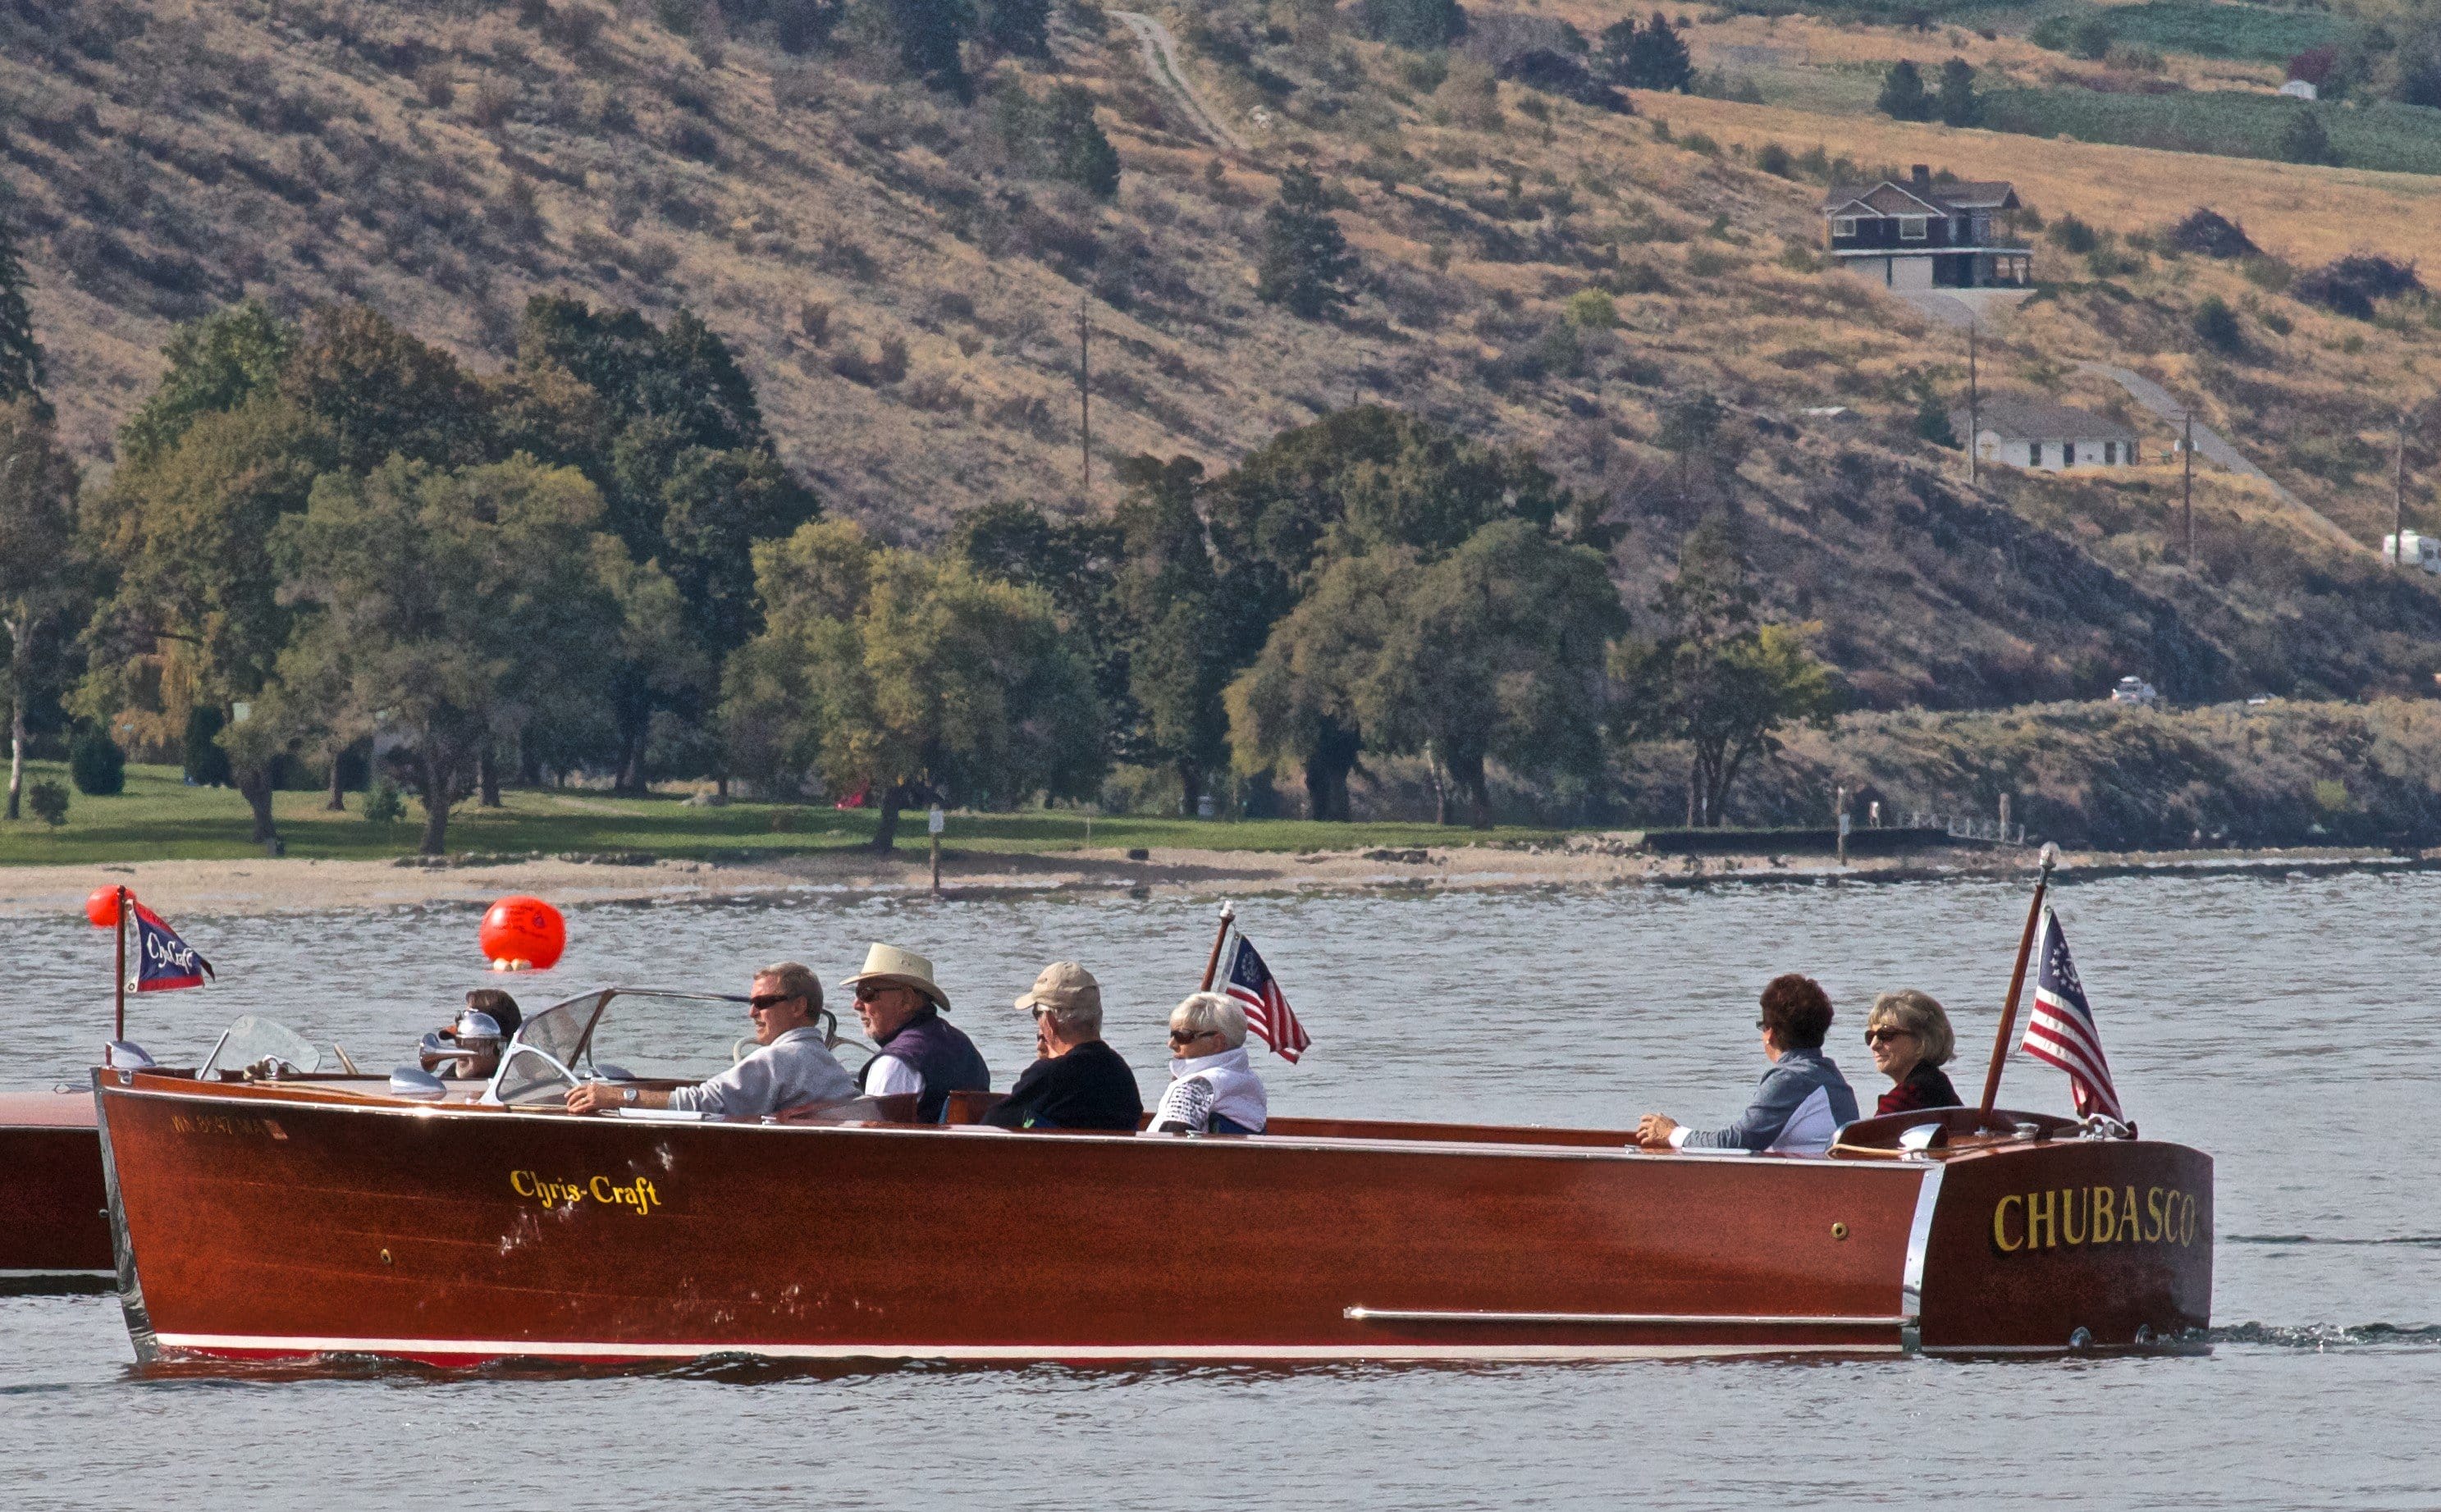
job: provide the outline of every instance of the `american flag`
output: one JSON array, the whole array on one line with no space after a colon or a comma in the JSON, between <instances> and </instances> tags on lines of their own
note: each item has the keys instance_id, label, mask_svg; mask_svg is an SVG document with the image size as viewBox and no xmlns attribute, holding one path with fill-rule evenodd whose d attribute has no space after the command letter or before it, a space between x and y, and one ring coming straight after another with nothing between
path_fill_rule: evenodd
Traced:
<instances>
[{"instance_id":1,"label":"american flag","mask_svg":"<svg viewBox=\"0 0 2441 1512\"><path fill-rule=\"evenodd\" d=\"M2094 1019L2056 916L2046 909L2039 955L2040 963L2032 1015L2020 1046L2026 1053L2069 1073L2073 1102L2079 1115L2100 1114L2124 1122L2125 1118L2099 1039Z\"/></svg>"},{"instance_id":2,"label":"american flag","mask_svg":"<svg viewBox=\"0 0 2441 1512\"><path fill-rule=\"evenodd\" d=\"M1274 976L1249 940L1239 934L1225 983L1226 994L1245 1006L1249 1029L1261 1037L1279 1056L1294 1064L1311 1042Z\"/></svg>"}]
</instances>

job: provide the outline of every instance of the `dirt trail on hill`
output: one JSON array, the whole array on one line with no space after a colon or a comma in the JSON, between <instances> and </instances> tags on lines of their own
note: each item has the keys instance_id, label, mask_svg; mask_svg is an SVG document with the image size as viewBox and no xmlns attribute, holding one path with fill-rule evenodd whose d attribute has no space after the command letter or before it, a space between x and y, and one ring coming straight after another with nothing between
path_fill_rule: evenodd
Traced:
<instances>
[{"instance_id":1,"label":"dirt trail on hill","mask_svg":"<svg viewBox=\"0 0 2441 1512\"><path fill-rule=\"evenodd\" d=\"M1148 74L1178 101L1192 125L1213 144L1240 153L1252 151L1246 141L1220 121L1185 81L1184 70L1179 62L1176 40L1164 24L1148 14L1116 9L1109 13L1124 24L1138 39Z\"/></svg>"},{"instance_id":2,"label":"dirt trail on hill","mask_svg":"<svg viewBox=\"0 0 2441 1512\"><path fill-rule=\"evenodd\" d=\"M2198 421L2193 429L2197 453L2228 470L2264 483L2283 502L2303 513L2330 542L2360 549L2366 549L2334 521L2309 506L2241 453L2233 443ZM2080 362L2080 368L2113 381L2148 410L2175 426L2183 422L2190 411L2161 385L2129 369L2093 361Z\"/></svg>"}]
</instances>

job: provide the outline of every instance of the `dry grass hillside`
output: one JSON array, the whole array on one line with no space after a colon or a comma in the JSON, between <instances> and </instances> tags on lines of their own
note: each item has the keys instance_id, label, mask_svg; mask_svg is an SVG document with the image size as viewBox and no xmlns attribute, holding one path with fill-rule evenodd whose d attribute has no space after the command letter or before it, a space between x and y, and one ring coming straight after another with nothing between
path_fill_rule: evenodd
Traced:
<instances>
[{"instance_id":1,"label":"dry grass hillside","mask_svg":"<svg viewBox=\"0 0 2441 1512\"><path fill-rule=\"evenodd\" d=\"M95 460L151 383L170 323L245 294L286 308L361 298L482 368L504 356L522 300L548 290L663 313L687 304L738 347L786 456L841 508L898 538L930 537L966 505L1004 496L1107 506L1112 459L1148 450L1225 465L1277 431L1361 397L1412 407L1488 439L1531 443L1568 482L1610 494L1630 529L1617 566L1632 591L1658 580L1694 511L1734 508L1776 609L1812 621L1870 703L1965 705L2086 695L2125 671L2188 692L2405 690L2441 664L2441 596L2323 540L2265 494L2214 475L2198 490L2206 549L2193 567L2163 562L2170 475L2147 468L2101 483L2004 478L1978 495L1909 427L1921 401L1963 380L1958 336L1822 266L1816 171L1762 172L1762 145L2013 179L2044 212L2143 232L2210 202L2298 265L2361 244L2415 255L2441 216L2432 181L1871 123L1687 97L1640 97L1631 117L1497 83L1475 57L1437 64L1348 37L1318 10L1224 0L1166 14L1187 43L1186 73L1253 150L1217 153L1142 70L1133 38L1090 5L1059 9L1048 63L1002 63L970 107L925 90L851 45L793 58L699 11L693 38L673 34L652 8L570 0L416 8L369 0L67 1L0 19L1 169L27 241L57 402L80 451ZM1989 376L2122 408L2072 364L2106 357L2192 391L2262 463L2363 540L2388 512L2365 449L2441 352L2430 305L2402 306L2374 324L2312 312L2233 266L2122 250L2105 272L2047 253L2066 285L2003 328ZM1303 162L1324 174L1365 268L1361 297L1342 320L1302 322L1256 299L1253 266L1278 171ZM1091 88L1126 170L1113 202L1028 176L998 137L991 88L1057 76ZM1698 388L1727 402L1731 422L1709 458L1680 459L1660 446L1662 409ZM1093 495L1079 500L1075 328L1080 299L1093 318ZM2205 353L2188 317L2207 291L2242 309L2251 358ZM1527 12L1598 31L1626 5ZM1607 292L1617 323L1567 305L1589 288Z\"/></svg>"}]
</instances>

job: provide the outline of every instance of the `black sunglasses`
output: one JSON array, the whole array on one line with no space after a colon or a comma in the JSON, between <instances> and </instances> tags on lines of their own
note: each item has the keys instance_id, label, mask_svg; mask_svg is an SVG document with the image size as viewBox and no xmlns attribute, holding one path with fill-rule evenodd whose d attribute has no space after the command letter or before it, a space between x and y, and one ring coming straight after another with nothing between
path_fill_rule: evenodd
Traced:
<instances>
[{"instance_id":1,"label":"black sunglasses","mask_svg":"<svg viewBox=\"0 0 2441 1512\"><path fill-rule=\"evenodd\" d=\"M1893 1040L1900 1037L1912 1037L1912 1032L1900 1028L1890 1026L1884 1026L1866 1031L1864 1038L1869 1045L1878 1044Z\"/></svg>"},{"instance_id":2,"label":"black sunglasses","mask_svg":"<svg viewBox=\"0 0 2441 1512\"><path fill-rule=\"evenodd\" d=\"M1168 1042L1174 1045L1188 1044L1215 1033L1215 1031L1189 1031L1170 1030L1167 1036Z\"/></svg>"},{"instance_id":3,"label":"black sunglasses","mask_svg":"<svg viewBox=\"0 0 2441 1512\"><path fill-rule=\"evenodd\" d=\"M750 1008L756 1011L765 1010L787 1001L799 999L803 995L788 993L770 993L751 996L749 1000Z\"/></svg>"}]
</instances>

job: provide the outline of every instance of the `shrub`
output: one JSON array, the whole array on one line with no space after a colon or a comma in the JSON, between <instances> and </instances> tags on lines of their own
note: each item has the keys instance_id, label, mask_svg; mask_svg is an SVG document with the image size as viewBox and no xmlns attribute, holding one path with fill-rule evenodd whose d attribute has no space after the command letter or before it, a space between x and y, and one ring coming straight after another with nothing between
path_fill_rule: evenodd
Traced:
<instances>
[{"instance_id":1,"label":"shrub","mask_svg":"<svg viewBox=\"0 0 2441 1512\"><path fill-rule=\"evenodd\" d=\"M124 790L125 754L107 734L96 729L80 736L70 748L69 759L71 777L77 790L89 796L116 796Z\"/></svg>"},{"instance_id":2,"label":"shrub","mask_svg":"<svg viewBox=\"0 0 2441 1512\"><path fill-rule=\"evenodd\" d=\"M2102 243L2101 233L2073 214L2062 214L2049 228L2046 234L2052 243L2070 254L2081 255L2093 253Z\"/></svg>"},{"instance_id":3,"label":"shrub","mask_svg":"<svg viewBox=\"0 0 2441 1512\"><path fill-rule=\"evenodd\" d=\"M361 817L365 822L380 827L386 827L397 821L405 813L405 801L399 786L386 775L375 781L368 792L361 805Z\"/></svg>"},{"instance_id":4,"label":"shrub","mask_svg":"<svg viewBox=\"0 0 2441 1512\"><path fill-rule=\"evenodd\" d=\"M2297 279L2289 291L2294 297L2360 320L2374 319L2376 301L2423 290L2414 265L2369 254L2359 254L2342 258Z\"/></svg>"},{"instance_id":5,"label":"shrub","mask_svg":"<svg viewBox=\"0 0 2441 1512\"><path fill-rule=\"evenodd\" d=\"M2319 112L2301 108L2289 120L2280 135L2279 153L2285 161L2311 165L2340 166L2341 158L2329 138Z\"/></svg>"},{"instance_id":6,"label":"shrub","mask_svg":"<svg viewBox=\"0 0 2441 1512\"><path fill-rule=\"evenodd\" d=\"M58 827L65 823L69 806L68 789L55 781L42 780L32 783L27 793L27 803L32 813L49 826Z\"/></svg>"},{"instance_id":7,"label":"shrub","mask_svg":"<svg viewBox=\"0 0 2441 1512\"><path fill-rule=\"evenodd\" d=\"M1580 291L1569 298L1565 307L1566 317L1571 324L1583 330L1609 330L1616 327L1618 320L1616 305L1611 296L1599 289L1588 288Z\"/></svg>"},{"instance_id":8,"label":"shrub","mask_svg":"<svg viewBox=\"0 0 2441 1512\"><path fill-rule=\"evenodd\" d=\"M1757 169L1772 175L1785 178L1794 177L1792 158L1787 149L1779 142L1767 142L1758 151L1755 161Z\"/></svg>"},{"instance_id":9,"label":"shrub","mask_svg":"<svg viewBox=\"0 0 2441 1512\"><path fill-rule=\"evenodd\" d=\"M1962 444L1951 423L1946 407L1931 390L1927 389L1920 394L1912 429L1917 437L1933 444L1949 449L1960 449Z\"/></svg>"},{"instance_id":10,"label":"shrub","mask_svg":"<svg viewBox=\"0 0 2441 1512\"><path fill-rule=\"evenodd\" d=\"M1062 86L1039 99L1014 84L1000 99L997 122L1004 143L1013 157L1036 173L1080 187L1100 199L1115 195L1121 176L1118 154L1094 119L1093 96L1081 86Z\"/></svg>"},{"instance_id":11,"label":"shrub","mask_svg":"<svg viewBox=\"0 0 2441 1512\"><path fill-rule=\"evenodd\" d=\"M1427 52L1443 49L1467 32L1467 14L1456 0L1362 0L1361 11L1363 27L1373 39L1415 51Z\"/></svg>"},{"instance_id":12,"label":"shrub","mask_svg":"<svg viewBox=\"0 0 2441 1512\"><path fill-rule=\"evenodd\" d=\"M2192 319L2192 325L2198 338L2215 351L2233 356L2245 350L2243 333L2236 314L2217 296L2208 296L2197 305Z\"/></svg>"},{"instance_id":13,"label":"shrub","mask_svg":"<svg viewBox=\"0 0 2441 1512\"><path fill-rule=\"evenodd\" d=\"M2206 207L2197 207L2168 232L2169 245L2176 250L2220 260L2234 260L2256 256L2258 251L2240 225Z\"/></svg>"}]
</instances>

